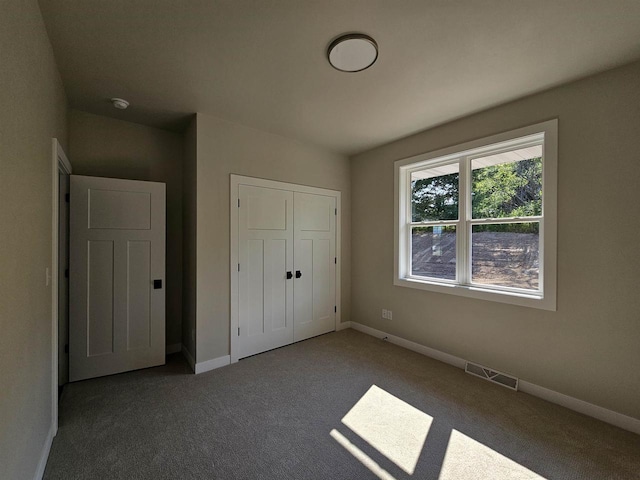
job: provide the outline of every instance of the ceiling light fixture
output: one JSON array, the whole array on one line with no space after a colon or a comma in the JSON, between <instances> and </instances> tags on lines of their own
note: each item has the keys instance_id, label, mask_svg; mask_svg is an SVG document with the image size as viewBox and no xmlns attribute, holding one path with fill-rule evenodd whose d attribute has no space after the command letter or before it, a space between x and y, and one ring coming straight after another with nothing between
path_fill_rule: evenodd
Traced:
<instances>
[{"instance_id":1,"label":"ceiling light fixture","mask_svg":"<svg viewBox=\"0 0 640 480\"><path fill-rule=\"evenodd\" d=\"M129 105L129 102L123 99L119 98L112 98L111 101L114 107L121 110L125 110Z\"/></svg>"},{"instance_id":2,"label":"ceiling light fixture","mask_svg":"<svg viewBox=\"0 0 640 480\"><path fill-rule=\"evenodd\" d=\"M374 39L364 34L359 33L343 34L332 41L328 48L327 53L328 61L335 69L345 72L358 72L366 69L373 65L377 59L378 55L378 46Z\"/></svg>"}]
</instances>

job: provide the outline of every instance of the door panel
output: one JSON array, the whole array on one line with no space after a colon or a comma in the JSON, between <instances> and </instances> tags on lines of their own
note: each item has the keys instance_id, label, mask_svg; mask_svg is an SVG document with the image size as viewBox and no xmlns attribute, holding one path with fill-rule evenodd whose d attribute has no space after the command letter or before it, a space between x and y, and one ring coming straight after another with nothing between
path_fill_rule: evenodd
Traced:
<instances>
[{"instance_id":1,"label":"door panel","mask_svg":"<svg viewBox=\"0 0 640 480\"><path fill-rule=\"evenodd\" d=\"M332 281L335 274L335 264L333 261L332 242L328 239L318 239L314 241L314 246L312 255L313 261L313 276L314 280L312 288L313 296L313 319L317 319L318 323L332 327L327 331L332 331L335 327L334 317L335 297L335 281Z\"/></svg>"},{"instance_id":2,"label":"door panel","mask_svg":"<svg viewBox=\"0 0 640 480\"><path fill-rule=\"evenodd\" d=\"M291 300L293 293L293 281L286 278L286 272L293 269L293 193L281 190L241 185L239 189L240 206L239 211L239 329L240 358L289 344L293 341L293 308Z\"/></svg>"},{"instance_id":3,"label":"door panel","mask_svg":"<svg viewBox=\"0 0 640 480\"><path fill-rule=\"evenodd\" d=\"M335 257L336 197L295 192L294 197L295 214L294 218L295 256L294 261L296 270L302 275L295 280L294 293L295 312L294 317L294 340L298 341L335 330L335 282L336 268Z\"/></svg>"},{"instance_id":4,"label":"door panel","mask_svg":"<svg viewBox=\"0 0 640 480\"><path fill-rule=\"evenodd\" d=\"M270 270L272 277L268 279L268 299L265 303L271 313L271 328L275 331L287 328L287 294L286 290L287 284L286 278L283 273L287 271L287 253L286 249L287 245L287 240L273 240L271 243L271 249L270 254L267 260L270 264Z\"/></svg>"},{"instance_id":5,"label":"door panel","mask_svg":"<svg viewBox=\"0 0 640 480\"><path fill-rule=\"evenodd\" d=\"M153 289L153 280L165 281L165 185L160 183L135 181L71 175L70 228L70 330L69 375L73 381L163 364L165 359L165 288Z\"/></svg>"},{"instance_id":6,"label":"door panel","mask_svg":"<svg viewBox=\"0 0 640 480\"><path fill-rule=\"evenodd\" d=\"M264 245L265 241L262 239L247 239L247 261L242 263L246 265L247 304L247 315L246 319L247 329L247 335L251 337L258 336L262 336L265 332L264 278Z\"/></svg>"},{"instance_id":7,"label":"door panel","mask_svg":"<svg viewBox=\"0 0 640 480\"><path fill-rule=\"evenodd\" d=\"M128 282L127 283L127 350L139 348L148 348L150 344L151 318L150 298L152 281L150 273L151 259L151 242L147 241L128 242L127 269Z\"/></svg>"},{"instance_id":8,"label":"door panel","mask_svg":"<svg viewBox=\"0 0 640 480\"><path fill-rule=\"evenodd\" d=\"M88 193L89 207L89 228L96 229L150 230L151 226L151 193L142 192L111 190L90 189Z\"/></svg>"},{"instance_id":9,"label":"door panel","mask_svg":"<svg viewBox=\"0 0 640 480\"><path fill-rule=\"evenodd\" d=\"M88 241L87 245L88 267L87 296L88 309L87 324L87 356L89 357L113 353L113 333L114 277L113 279L114 262L113 241Z\"/></svg>"},{"instance_id":10,"label":"door panel","mask_svg":"<svg viewBox=\"0 0 640 480\"><path fill-rule=\"evenodd\" d=\"M310 323L313 319L313 297L312 293L313 285L313 240L309 239L298 239L295 243L296 247L295 254L295 265L296 271L300 271L303 276L295 279L294 292L294 310L295 328L298 332L303 325ZM294 336L296 341L301 339L297 332Z\"/></svg>"}]
</instances>

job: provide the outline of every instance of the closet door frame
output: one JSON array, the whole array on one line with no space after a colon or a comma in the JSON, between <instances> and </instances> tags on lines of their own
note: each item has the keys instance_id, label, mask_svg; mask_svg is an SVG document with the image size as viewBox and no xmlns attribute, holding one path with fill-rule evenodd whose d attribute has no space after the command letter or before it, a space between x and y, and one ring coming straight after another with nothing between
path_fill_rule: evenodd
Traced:
<instances>
[{"instance_id":1,"label":"closet door frame","mask_svg":"<svg viewBox=\"0 0 640 480\"><path fill-rule=\"evenodd\" d=\"M337 211L336 216L336 275L335 282L336 290L335 295L336 303L335 326L337 331L341 321L341 199L341 192L334 190L295 184L259 178L230 174L230 181L230 303L230 352L231 364L239 361L240 349L238 332L239 326L239 277L238 273L239 257L239 191L240 185L254 186L296 192L329 196L335 198Z\"/></svg>"}]
</instances>

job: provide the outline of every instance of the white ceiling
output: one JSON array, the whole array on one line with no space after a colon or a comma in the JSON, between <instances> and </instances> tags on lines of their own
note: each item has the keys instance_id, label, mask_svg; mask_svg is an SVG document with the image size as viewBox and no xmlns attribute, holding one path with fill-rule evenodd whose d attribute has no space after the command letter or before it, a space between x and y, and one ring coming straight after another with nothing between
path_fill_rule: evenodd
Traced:
<instances>
[{"instance_id":1,"label":"white ceiling","mask_svg":"<svg viewBox=\"0 0 640 480\"><path fill-rule=\"evenodd\" d=\"M182 129L189 114L203 112L346 154L353 154L450 120L640 58L640 0L187 0L39 0L71 107L82 110L168 129ZM353 31L367 33L379 43L379 58L371 69L355 74L337 72L326 61L326 47L337 35ZM124 112L113 109L107 99L118 96L131 101L131 107Z\"/></svg>"}]
</instances>

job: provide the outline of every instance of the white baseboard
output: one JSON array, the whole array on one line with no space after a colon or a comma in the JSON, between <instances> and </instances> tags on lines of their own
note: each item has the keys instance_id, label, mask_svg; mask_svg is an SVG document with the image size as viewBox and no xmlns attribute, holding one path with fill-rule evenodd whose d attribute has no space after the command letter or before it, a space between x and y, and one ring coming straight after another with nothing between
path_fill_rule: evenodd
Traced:
<instances>
[{"instance_id":1,"label":"white baseboard","mask_svg":"<svg viewBox=\"0 0 640 480\"><path fill-rule=\"evenodd\" d=\"M194 370L196 374L204 373L205 372L225 366L230 365L230 355L223 356L203 362L197 363Z\"/></svg>"},{"instance_id":2,"label":"white baseboard","mask_svg":"<svg viewBox=\"0 0 640 480\"><path fill-rule=\"evenodd\" d=\"M351 328L351 322L349 321L345 322L343 322L338 324L336 328L336 331L340 331L349 328Z\"/></svg>"},{"instance_id":3,"label":"white baseboard","mask_svg":"<svg viewBox=\"0 0 640 480\"><path fill-rule=\"evenodd\" d=\"M180 343L170 345L166 345L165 350L166 355L168 355L181 352L182 350L182 344Z\"/></svg>"},{"instance_id":4,"label":"white baseboard","mask_svg":"<svg viewBox=\"0 0 640 480\"><path fill-rule=\"evenodd\" d=\"M559 405L618 427L640 435L640 420L584 401L540 386L520 379L519 384L519 390L550 402Z\"/></svg>"},{"instance_id":5,"label":"white baseboard","mask_svg":"<svg viewBox=\"0 0 640 480\"><path fill-rule=\"evenodd\" d=\"M519 391L526 393L567 408L640 435L640 420L560 393L523 380L519 380ZM350 324L350 328L381 339L386 337L389 342L459 368L465 369L466 360L461 358L387 333L352 321Z\"/></svg>"},{"instance_id":6,"label":"white baseboard","mask_svg":"<svg viewBox=\"0 0 640 480\"><path fill-rule=\"evenodd\" d=\"M40 459L38 463L37 469L34 476L34 480L41 480L43 477L48 459L54 436L54 428L53 423L50 429L45 440Z\"/></svg>"},{"instance_id":7,"label":"white baseboard","mask_svg":"<svg viewBox=\"0 0 640 480\"><path fill-rule=\"evenodd\" d=\"M386 337L389 342L424 355L454 366L460 368L464 369L466 362L464 359L446 353L405 339L355 322L351 322L351 328L381 339Z\"/></svg>"},{"instance_id":8,"label":"white baseboard","mask_svg":"<svg viewBox=\"0 0 640 480\"><path fill-rule=\"evenodd\" d=\"M189 364L193 372L194 371L195 373L195 361L192 355L189 351L185 345L182 345L182 353L185 358Z\"/></svg>"}]
</instances>

